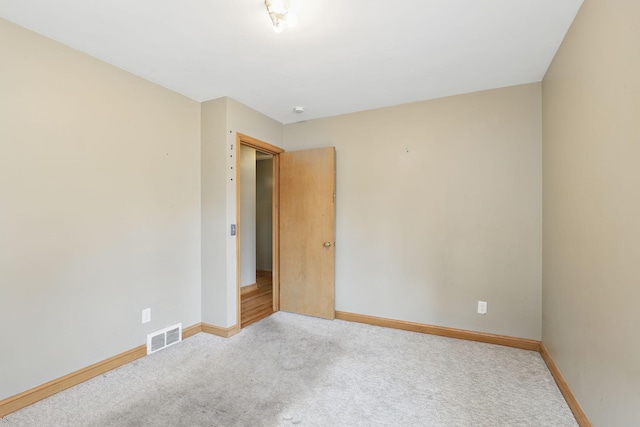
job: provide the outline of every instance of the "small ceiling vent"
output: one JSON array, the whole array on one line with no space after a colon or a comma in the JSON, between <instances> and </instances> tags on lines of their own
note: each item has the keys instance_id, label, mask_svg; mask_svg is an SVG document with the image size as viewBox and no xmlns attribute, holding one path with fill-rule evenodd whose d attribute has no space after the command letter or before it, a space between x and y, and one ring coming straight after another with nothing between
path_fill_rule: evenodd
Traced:
<instances>
[{"instance_id":1,"label":"small ceiling vent","mask_svg":"<svg viewBox=\"0 0 640 427\"><path fill-rule=\"evenodd\" d=\"M182 324L180 323L147 335L147 354L150 354L174 344L182 340Z\"/></svg>"}]
</instances>

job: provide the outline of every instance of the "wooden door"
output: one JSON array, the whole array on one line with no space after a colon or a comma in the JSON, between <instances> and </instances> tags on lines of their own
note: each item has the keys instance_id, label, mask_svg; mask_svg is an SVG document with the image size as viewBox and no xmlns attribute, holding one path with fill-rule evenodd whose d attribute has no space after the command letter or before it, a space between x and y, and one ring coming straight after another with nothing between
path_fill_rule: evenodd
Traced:
<instances>
[{"instance_id":1,"label":"wooden door","mask_svg":"<svg viewBox=\"0 0 640 427\"><path fill-rule=\"evenodd\" d=\"M335 238L335 147L324 148L283 153L279 155L280 163L280 310L329 319L335 319L335 294L334 290L335 260L334 242Z\"/></svg>"}]
</instances>

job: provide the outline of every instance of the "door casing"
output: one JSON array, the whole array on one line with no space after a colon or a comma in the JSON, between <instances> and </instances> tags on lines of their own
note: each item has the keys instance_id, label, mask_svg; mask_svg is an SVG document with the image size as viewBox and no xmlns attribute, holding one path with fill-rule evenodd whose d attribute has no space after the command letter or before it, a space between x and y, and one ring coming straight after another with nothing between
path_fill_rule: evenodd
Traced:
<instances>
[{"instance_id":1,"label":"door casing","mask_svg":"<svg viewBox=\"0 0 640 427\"><path fill-rule=\"evenodd\" d=\"M237 270L236 275L237 299L237 323L239 330L241 327L241 295L240 270L241 256L240 247L242 227L240 216L241 212L240 183L240 161L241 151L240 147L244 145L269 154L273 154L273 181L272 204L272 266L273 300L273 312L280 311L280 282L279 277L280 273L279 240L279 168L279 154L284 152L284 149L240 133L236 133L236 163L235 167L236 187L236 263Z\"/></svg>"}]
</instances>

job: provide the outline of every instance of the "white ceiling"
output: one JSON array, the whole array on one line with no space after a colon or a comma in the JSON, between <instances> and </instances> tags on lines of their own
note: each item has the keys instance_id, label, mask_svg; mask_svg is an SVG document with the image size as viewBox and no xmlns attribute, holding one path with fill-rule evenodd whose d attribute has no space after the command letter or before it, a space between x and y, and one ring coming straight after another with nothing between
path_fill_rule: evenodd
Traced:
<instances>
[{"instance_id":1,"label":"white ceiling","mask_svg":"<svg viewBox=\"0 0 640 427\"><path fill-rule=\"evenodd\" d=\"M0 0L0 16L18 24L199 101L229 96L282 123L286 123L488 89L540 81L582 3L576 0L291 0L299 21L298 26L276 35L262 0ZM291 110L299 104L306 112L298 115Z\"/></svg>"}]
</instances>

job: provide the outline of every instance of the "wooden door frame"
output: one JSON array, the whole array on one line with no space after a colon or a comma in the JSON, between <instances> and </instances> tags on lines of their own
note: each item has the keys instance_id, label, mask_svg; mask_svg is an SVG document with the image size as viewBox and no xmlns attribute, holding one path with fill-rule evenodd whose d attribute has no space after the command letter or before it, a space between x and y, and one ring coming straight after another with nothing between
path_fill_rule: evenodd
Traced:
<instances>
[{"instance_id":1,"label":"wooden door frame","mask_svg":"<svg viewBox=\"0 0 640 427\"><path fill-rule=\"evenodd\" d=\"M243 145L273 155L273 173L272 210L272 273L273 295L273 312L279 311L280 307L280 300L279 296L280 286L280 282L279 277L280 269L279 214L279 155L286 150L238 132L236 134L236 171L235 175L236 183L236 263L237 270L236 275L237 299L237 321L238 329L242 328L241 309L241 237L241 179L240 174L241 148Z\"/></svg>"}]
</instances>

